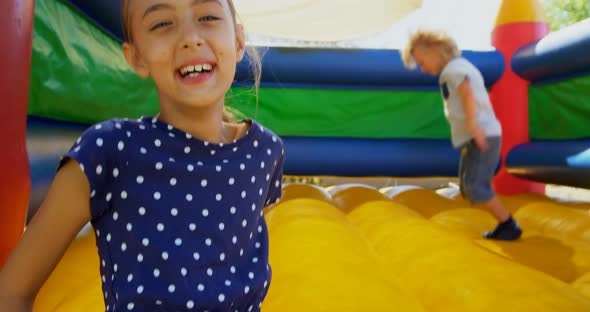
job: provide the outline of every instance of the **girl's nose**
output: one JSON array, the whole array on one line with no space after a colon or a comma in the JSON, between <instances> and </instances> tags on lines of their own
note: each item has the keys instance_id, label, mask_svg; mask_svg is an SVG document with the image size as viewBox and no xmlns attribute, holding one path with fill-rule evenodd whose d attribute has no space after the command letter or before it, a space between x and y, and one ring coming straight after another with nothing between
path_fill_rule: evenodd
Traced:
<instances>
[{"instance_id":1,"label":"girl's nose","mask_svg":"<svg viewBox=\"0 0 590 312\"><path fill-rule=\"evenodd\" d=\"M186 49L200 47L204 44L204 40L194 22L192 20L184 23L182 31L181 47Z\"/></svg>"}]
</instances>

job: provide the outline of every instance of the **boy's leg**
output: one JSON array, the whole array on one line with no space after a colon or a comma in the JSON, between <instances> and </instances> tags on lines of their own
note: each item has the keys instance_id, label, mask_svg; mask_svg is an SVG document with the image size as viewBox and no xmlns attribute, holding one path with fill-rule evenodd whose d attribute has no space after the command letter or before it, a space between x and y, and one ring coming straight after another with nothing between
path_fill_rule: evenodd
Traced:
<instances>
[{"instance_id":1,"label":"boy's leg","mask_svg":"<svg viewBox=\"0 0 590 312\"><path fill-rule=\"evenodd\" d=\"M508 211L494 193L491 184L500 156L500 150L501 140L498 136L494 138L488 138L489 149L483 153L471 142L467 147L467 152L462 160L464 162L463 167L464 172L462 177L463 181L464 191L471 202L477 205L482 205L493 214L499 223L493 231L485 233L484 237L493 239L508 240L518 239L522 232L517 222L513 219Z\"/></svg>"}]
</instances>

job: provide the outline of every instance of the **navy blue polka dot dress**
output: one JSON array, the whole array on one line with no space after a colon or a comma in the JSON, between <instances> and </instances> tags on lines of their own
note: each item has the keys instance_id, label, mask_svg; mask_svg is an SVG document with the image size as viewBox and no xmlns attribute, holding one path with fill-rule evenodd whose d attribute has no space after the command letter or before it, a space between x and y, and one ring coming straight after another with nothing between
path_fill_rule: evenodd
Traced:
<instances>
[{"instance_id":1,"label":"navy blue polka dot dress","mask_svg":"<svg viewBox=\"0 0 590 312\"><path fill-rule=\"evenodd\" d=\"M100 260L100 267L106 311L258 311L269 286L271 275L268 259L268 236L262 208L280 199L284 149L282 141L277 136L254 121L249 120L250 128L243 137L229 144L215 144L202 141L155 118L144 117L138 120L113 119L96 125L85 131L65 157L76 160L87 177L91 187L90 206Z\"/></svg>"}]
</instances>

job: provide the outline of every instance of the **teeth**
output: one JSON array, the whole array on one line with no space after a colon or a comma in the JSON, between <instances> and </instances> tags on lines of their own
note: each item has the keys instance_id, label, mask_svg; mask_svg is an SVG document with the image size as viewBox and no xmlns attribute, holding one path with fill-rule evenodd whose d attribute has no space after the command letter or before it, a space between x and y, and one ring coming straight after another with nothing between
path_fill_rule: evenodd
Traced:
<instances>
[{"instance_id":1,"label":"teeth","mask_svg":"<svg viewBox=\"0 0 590 312\"><path fill-rule=\"evenodd\" d=\"M181 75L185 76L189 74L197 74L204 70L207 71L211 71L212 69L212 65L210 64L198 64L196 65L189 65L184 67L179 70L181 74ZM195 76L190 76L193 77Z\"/></svg>"},{"instance_id":2,"label":"teeth","mask_svg":"<svg viewBox=\"0 0 590 312\"><path fill-rule=\"evenodd\" d=\"M192 77L196 77L200 74L196 72L192 72L194 73L191 73L187 76Z\"/></svg>"}]
</instances>

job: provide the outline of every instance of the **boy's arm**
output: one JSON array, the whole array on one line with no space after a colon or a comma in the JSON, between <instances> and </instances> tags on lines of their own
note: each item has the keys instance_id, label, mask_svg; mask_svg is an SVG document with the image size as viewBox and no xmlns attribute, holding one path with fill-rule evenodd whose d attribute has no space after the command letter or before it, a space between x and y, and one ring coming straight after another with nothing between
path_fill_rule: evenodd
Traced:
<instances>
[{"instance_id":1,"label":"boy's arm","mask_svg":"<svg viewBox=\"0 0 590 312\"><path fill-rule=\"evenodd\" d=\"M58 263L71 242L76 236L80 230L91 218L89 204L90 187L87 179L76 162L70 160L58 171L47 196L45 200L29 224L20 241L14 250L0 273L0 311L32 311L33 304L37 293Z\"/></svg>"},{"instance_id":2,"label":"boy's arm","mask_svg":"<svg viewBox=\"0 0 590 312\"><path fill-rule=\"evenodd\" d=\"M458 90L462 100L461 102L466 118L468 131L469 131L478 147L484 152L488 147L487 142L485 138L485 134L482 130L477 123L476 112L476 105L472 90L469 84L469 79L464 79L462 83L459 85Z\"/></svg>"}]
</instances>

